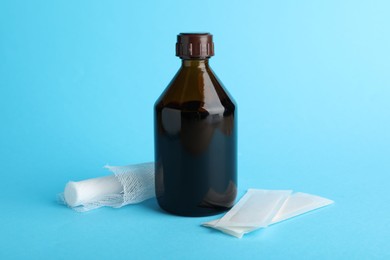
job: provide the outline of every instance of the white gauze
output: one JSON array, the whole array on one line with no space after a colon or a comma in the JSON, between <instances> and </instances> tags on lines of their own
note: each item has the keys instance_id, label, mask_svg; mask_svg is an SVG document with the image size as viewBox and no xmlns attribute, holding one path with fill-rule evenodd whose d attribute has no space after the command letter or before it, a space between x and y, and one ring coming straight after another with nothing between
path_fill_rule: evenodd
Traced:
<instances>
[{"instance_id":1,"label":"white gauze","mask_svg":"<svg viewBox=\"0 0 390 260\"><path fill-rule=\"evenodd\" d=\"M104 206L108 206L117 208L130 204L138 203L155 196L154 173L154 163L145 163L141 164L124 166L104 166L113 173L113 175L75 182L71 181L67 183L63 194L60 194L60 197L63 202L70 207L78 211L86 211Z\"/></svg>"}]
</instances>

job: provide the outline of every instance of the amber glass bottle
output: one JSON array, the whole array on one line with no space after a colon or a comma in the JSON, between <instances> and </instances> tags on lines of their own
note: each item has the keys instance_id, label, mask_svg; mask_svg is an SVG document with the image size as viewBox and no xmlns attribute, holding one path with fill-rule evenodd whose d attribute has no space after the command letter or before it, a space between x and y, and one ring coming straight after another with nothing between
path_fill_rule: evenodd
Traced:
<instances>
[{"instance_id":1,"label":"amber glass bottle","mask_svg":"<svg viewBox=\"0 0 390 260\"><path fill-rule=\"evenodd\" d=\"M237 113L235 103L209 66L209 58L214 55L214 48L211 33L180 33L176 46L176 55L182 59L182 66L166 89L155 103L154 112L155 136L155 179L157 200L161 208L171 213L186 216L203 216L217 214L230 209L233 205L237 191L237 160L236 156L237 144Z\"/></svg>"}]
</instances>

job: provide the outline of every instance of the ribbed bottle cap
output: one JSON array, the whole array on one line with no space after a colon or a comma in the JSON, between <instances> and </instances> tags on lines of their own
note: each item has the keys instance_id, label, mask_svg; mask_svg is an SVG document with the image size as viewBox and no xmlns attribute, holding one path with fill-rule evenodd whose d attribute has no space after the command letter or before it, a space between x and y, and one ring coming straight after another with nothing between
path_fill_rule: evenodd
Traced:
<instances>
[{"instance_id":1,"label":"ribbed bottle cap","mask_svg":"<svg viewBox=\"0 0 390 260\"><path fill-rule=\"evenodd\" d=\"M214 55L214 49L213 38L212 34L208 33L181 33L177 36L176 51L176 55L183 59L200 58L208 58Z\"/></svg>"}]
</instances>

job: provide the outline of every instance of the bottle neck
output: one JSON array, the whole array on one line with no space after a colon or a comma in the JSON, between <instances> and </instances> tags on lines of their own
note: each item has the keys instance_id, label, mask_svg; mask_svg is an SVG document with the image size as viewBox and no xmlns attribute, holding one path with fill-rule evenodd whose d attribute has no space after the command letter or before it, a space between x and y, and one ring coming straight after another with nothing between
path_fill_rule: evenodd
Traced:
<instances>
[{"instance_id":1,"label":"bottle neck","mask_svg":"<svg viewBox=\"0 0 390 260\"><path fill-rule=\"evenodd\" d=\"M209 65L208 59L183 59L182 62L182 67L186 67L201 68L207 68Z\"/></svg>"}]
</instances>

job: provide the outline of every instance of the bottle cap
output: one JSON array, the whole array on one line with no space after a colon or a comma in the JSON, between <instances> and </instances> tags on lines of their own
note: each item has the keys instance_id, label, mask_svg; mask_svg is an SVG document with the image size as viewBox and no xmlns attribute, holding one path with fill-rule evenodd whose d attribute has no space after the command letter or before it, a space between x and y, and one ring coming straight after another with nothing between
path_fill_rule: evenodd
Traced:
<instances>
[{"instance_id":1,"label":"bottle cap","mask_svg":"<svg viewBox=\"0 0 390 260\"><path fill-rule=\"evenodd\" d=\"M176 51L176 55L183 59L200 58L208 58L214 55L214 49L213 38L212 34L208 33L181 33L177 36Z\"/></svg>"}]
</instances>

